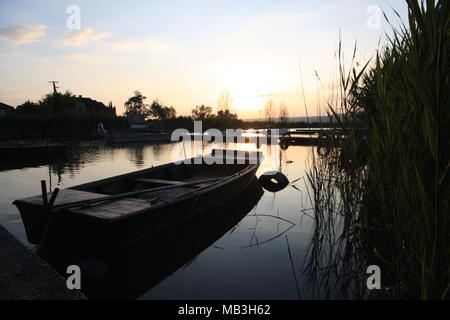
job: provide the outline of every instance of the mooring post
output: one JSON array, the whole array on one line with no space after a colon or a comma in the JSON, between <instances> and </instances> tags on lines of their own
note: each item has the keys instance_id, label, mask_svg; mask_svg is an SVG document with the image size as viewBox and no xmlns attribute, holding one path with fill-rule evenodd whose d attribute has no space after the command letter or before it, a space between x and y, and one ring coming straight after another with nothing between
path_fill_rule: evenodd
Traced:
<instances>
[{"instance_id":1,"label":"mooring post","mask_svg":"<svg viewBox=\"0 0 450 320\"><path fill-rule=\"evenodd\" d=\"M41 187L43 203L44 208L46 208L48 204L47 191L46 182L45 180L41 180Z\"/></svg>"}]
</instances>

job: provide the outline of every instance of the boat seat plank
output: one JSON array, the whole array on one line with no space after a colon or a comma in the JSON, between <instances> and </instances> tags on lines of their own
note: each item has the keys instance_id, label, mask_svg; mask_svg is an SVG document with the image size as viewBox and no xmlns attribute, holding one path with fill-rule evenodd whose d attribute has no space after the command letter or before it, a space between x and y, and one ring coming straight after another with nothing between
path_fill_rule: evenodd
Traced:
<instances>
[{"instance_id":1,"label":"boat seat plank","mask_svg":"<svg viewBox=\"0 0 450 320\"><path fill-rule=\"evenodd\" d=\"M107 195L96 193L82 191L71 189L64 189L59 191L58 195L55 201L54 206L56 206L74 202L95 199L108 196ZM33 205L43 205L42 195L38 195L19 200L22 202ZM47 194L48 199L50 199L52 192Z\"/></svg>"},{"instance_id":2,"label":"boat seat plank","mask_svg":"<svg viewBox=\"0 0 450 320\"><path fill-rule=\"evenodd\" d=\"M187 187L176 187L178 188L174 188L166 190L162 190L151 192L145 193L139 196L142 199L148 199L155 198L159 201L167 202L174 198L193 193L193 190Z\"/></svg>"},{"instance_id":3,"label":"boat seat plank","mask_svg":"<svg viewBox=\"0 0 450 320\"><path fill-rule=\"evenodd\" d=\"M86 207L80 207L68 210L73 213L81 214L103 219L115 219L128 214L134 214L141 211L149 209L152 205L151 203L154 199L152 201L148 201L139 199L126 198L115 201L111 201Z\"/></svg>"},{"instance_id":4,"label":"boat seat plank","mask_svg":"<svg viewBox=\"0 0 450 320\"><path fill-rule=\"evenodd\" d=\"M162 179L148 178L135 178L130 180L134 182L147 183L155 184L170 185L180 185L186 183L185 181L166 180Z\"/></svg>"}]
</instances>

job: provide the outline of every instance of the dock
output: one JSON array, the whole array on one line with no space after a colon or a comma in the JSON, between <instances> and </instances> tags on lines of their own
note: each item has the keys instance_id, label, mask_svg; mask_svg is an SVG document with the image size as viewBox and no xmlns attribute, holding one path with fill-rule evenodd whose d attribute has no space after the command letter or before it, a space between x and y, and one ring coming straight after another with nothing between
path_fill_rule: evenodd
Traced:
<instances>
[{"instance_id":1,"label":"dock","mask_svg":"<svg viewBox=\"0 0 450 320\"><path fill-rule=\"evenodd\" d=\"M106 143L111 144L129 143L142 142L151 142L156 143L171 142L171 133L116 133L110 135L105 138Z\"/></svg>"},{"instance_id":2,"label":"dock","mask_svg":"<svg viewBox=\"0 0 450 320\"><path fill-rule=\"evenodd\" d=\"M78 290L69 290L66 285L66 280L41 259L37 255L27 248L8 231L0 225L0 300L82 300L87 298Z\"/></svg>"},{"instance_id":3,"label":"dock","mask_svg":"<svg viewBox=\"0 0 450 320\"><path fill-rule=\"evenodd\" d=\"M280 143L283 144L293 145L306 146L313 146L318 145L319 141L319 138L311 135L312 136L287 136L280 138Z\"/></svg>"}]
</instances>

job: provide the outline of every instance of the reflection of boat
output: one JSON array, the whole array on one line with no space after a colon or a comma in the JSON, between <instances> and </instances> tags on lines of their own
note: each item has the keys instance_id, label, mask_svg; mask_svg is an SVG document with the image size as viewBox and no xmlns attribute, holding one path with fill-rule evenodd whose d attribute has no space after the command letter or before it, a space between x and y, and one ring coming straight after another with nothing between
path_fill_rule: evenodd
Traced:
<instances>
[{"instance_id":1,"label":"reflection of boat","mask_svg":"<svg viewBox=\"0 0 450 320\"><path fill-rule=\"evenodd\" d=\"M138 171L69 188L56 192L45 197L41 195L14 201L20 212L29 242L52 248L83 248L94 250L98 247L113 246L157 234L205 210L229 198L245 189L253 178L259 166L259 159L263 157L260 152L247 152L245 158L238 157L235 152L230 164L208 164L221 155L217 152L210 156L192 158L179 165L172 163ZM56 202L52 203L56 194ZM46 204L48 196L51 200Z\"/></svg>"},{"instance_id":2,"label":"reflection of boat","mask_svg":"<svg viewBox=\"0 0 450 320\"><path fill-rule=\"evenodd\" d=\"M63 258L60 253L46 254L40 253L40 255L62 274L66 276L67 266L73 264L80 266L83 276L82 290L89 299L136 299L180 268L191 262L204 250L212 245L239 222L257 203L264 193L255 177L245 190L225 203L219 204L212 210L208 210L177 226L150 239L138 242L131 246L123 246L95 255L69 255Z\"/></svg>"},{"instance_id":3,"label":"reflection of boat","mask_svg":"<svg viewBox=\"0 0 450 320\"><path fill-rule=\"evenodd\" d=\"M113 144L119 143L140 142L171 142L171 133L116 133L106 136L105 139L106 143Z\"/></svg>"},{"instance_id":4,"label":"reflection of boat","mask_svg":"<svg viewBox=\"0 0 450 320\"><path fill-rule=\"evenodd\" d=\"M52 155L62 154L66 153L67 149L67 145L58 143L52 143L48 144L14 144L0 145L0 157L3 159L13 158L26 156L41 157Z\"/></svg>"}]
</instances>

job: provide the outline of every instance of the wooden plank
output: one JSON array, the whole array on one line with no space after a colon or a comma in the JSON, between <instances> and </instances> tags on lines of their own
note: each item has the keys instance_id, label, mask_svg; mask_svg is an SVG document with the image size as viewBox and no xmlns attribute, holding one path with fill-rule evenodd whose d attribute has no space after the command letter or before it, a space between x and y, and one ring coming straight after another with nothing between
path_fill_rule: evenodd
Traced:
<instances>
[{"instance_id":1,"label":"wooden plank","mask_svg":"<svg viewBox=\"0 0 450 320\"><path fill-rule=\"evenodd\" d=\"M188 182L178 185L172 185L138 190L133 191L114 195L101 195L101 197L86 200L64 203L61 205L55 205L52 211L80 207L92 206L93 204L100 203L107 201L116 201L120 199L135 197L142 194L154 192L164 190L178 188L181 186L185 187L190 186L194 186L201 183L211 182L211 184L218 182L218 179L210 179L206 180L192 182ZM22 200L16 200L19 201L24 201Z\"/></svg>"},{"instance_id":2,"label":"wooden plank","mask_svg":"<svg viewBox=\"0 0 450 320\"><path fill-rule=\"evenodd\" d=\"M64 189L60 190L55 202L54 205L57 206L78 201L83 201L105 197L107 196L103 194L82 191L70 189ZM39 195L23 199L19 201L34 205L43 205L43 200L42 195ZM53 193L49 193L47 195L49 199Z\"/></svg>"},{"instance_id":3,"label":"wooden plank","mask_svg":"<svg viewBox=\"0 0 450 320\"><path fill-rule=\"evenodd\" d=\"M149 201L138 199L129 199L125 198L116 201L100 204L90 207L70 209L69 211L74 213L87 215L103 219L114 219L118 217L150 209L152 205Z\"/></svg>"},{"instance_id":4,"label":"wooden plank","mask_svg":"<svg viewBox=\"0 0 450 320\"><path fill-rule=\"evenodd\" d=\"M166 180L162 179L150 178L135 178L130 180L134 182L147 183L155 184L170 185L182 185L186 183L185 181Z\"/></svg>"}]
</instances>

